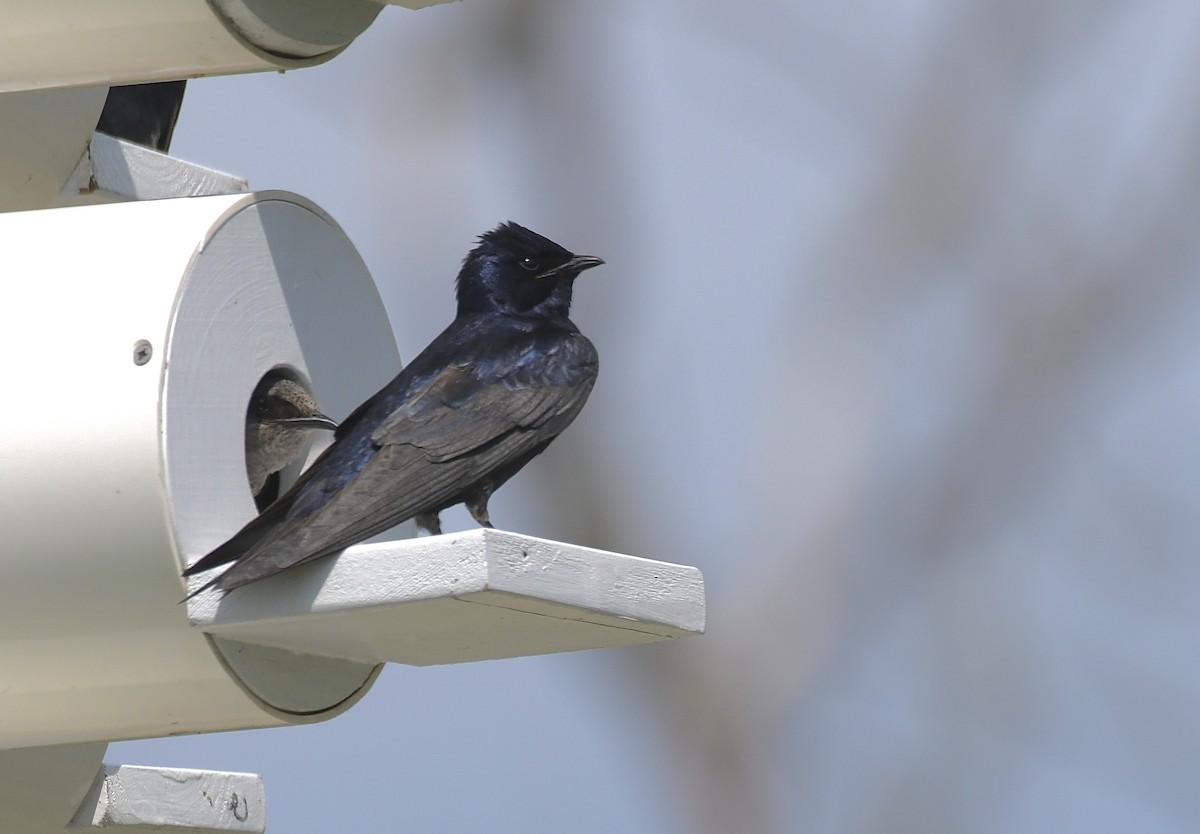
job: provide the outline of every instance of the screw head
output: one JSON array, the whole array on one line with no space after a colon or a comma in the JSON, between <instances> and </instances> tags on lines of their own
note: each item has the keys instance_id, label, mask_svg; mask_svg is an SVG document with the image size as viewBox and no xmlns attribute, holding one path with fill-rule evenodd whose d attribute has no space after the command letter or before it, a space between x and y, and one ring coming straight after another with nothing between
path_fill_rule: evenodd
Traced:
<instances>
[{"instance_id":1,"label":"screw head","mask_svg":"<svg viewBox=\"0 0 1200 834\"><path fill-rule=\"evenodd\" d=\"M152 356L153 350L150 342L143 339L138 341L134 344L133 353L133 360L136 365L141 366L147 364L150 360Z\"/></svg>"}]
</instances>

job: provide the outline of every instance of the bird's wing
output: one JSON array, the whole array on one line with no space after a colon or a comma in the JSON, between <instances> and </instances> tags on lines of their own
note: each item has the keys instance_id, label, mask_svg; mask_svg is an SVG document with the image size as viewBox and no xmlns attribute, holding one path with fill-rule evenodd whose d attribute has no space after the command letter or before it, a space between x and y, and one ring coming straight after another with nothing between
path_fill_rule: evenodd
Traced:
<instances>
[{"instance_id":1,"label":"bird's wing","mask_svg":"<svg viewBox=\"0 0 1200 834\"><path fill-rule=\"evenodd\" d=\"M216 580L217 587L228 590L299 563L331 554L425 511L432 511L453 502L464 489L490 473L525 461L567 426L582 407L594 383L596 368L594 349L580 336L548 350L533 352L498 375L495 363L451 364L427 380L370 435L376 453L356 476L319 500L307 501L304 491L297 495L285 520L269 528L233 566ZM306 485L306 490L323 491L319 480Z\"/></svg>"},{"instance_id":2,"label":"bird's wing","mask_svg":"<svg viewBox=\"0 0 1200 834\"><path fill-rule=\"evenodd\" d=\"M187 577L206 571L235 560L251 549L268 535L272 529L284 520L290 504L290 493L267 507L262 513L251 520L236 534L200 559L188 566L183 572L183 576Z\"/></svg>"},{"instance_id":3,"label":"bird's wing","mask_svg":"<svg viewBox=\"0 0 1200 834\"><path fill-rule=\"evenodd\" d=\"M536 361L518 366L503 376L481 379L477 366L453 364L417 390L407 403L394 411L371 436L377 446L408 445L421 449L430 461L442 463L463 455L476 452L509 432L521 429L530 430L561 423L555 434L567 425L581 407L594 379L594 373L577 372L560 379L537 372L540 367L554 367L557 352L552 352Z\"/></svg>"}]
</instances>

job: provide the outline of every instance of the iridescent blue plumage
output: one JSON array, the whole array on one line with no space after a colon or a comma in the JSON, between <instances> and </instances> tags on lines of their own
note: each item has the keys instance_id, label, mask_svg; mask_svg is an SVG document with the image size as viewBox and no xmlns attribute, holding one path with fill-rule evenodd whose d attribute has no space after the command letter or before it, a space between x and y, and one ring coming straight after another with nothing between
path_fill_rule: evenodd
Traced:
<instances>
[{"instance_id":1,"label":"iridescent blue plumage","mask_svg":"<svg viewBox=\"0 0 1200 834\"><path fill-rule=\"evenodd\" d=\"M490 494L540 452L574 419L585 403L599 371L596 350L568 318L574 280L584 270L603 263L599 258L575 255L547 239L511 222L486 233L465 259L457 281L458 312L453 322L392 381L358 408L338 426L334 442L286 494L224 544L187 569L186 576L233 561L233 565L210 583L225 592L294 565L332 554L412 517L431 532L439 532L437 514L447 507L464 502L477 522L490 527L487 505Z\"/></svg>"}]
</instances>

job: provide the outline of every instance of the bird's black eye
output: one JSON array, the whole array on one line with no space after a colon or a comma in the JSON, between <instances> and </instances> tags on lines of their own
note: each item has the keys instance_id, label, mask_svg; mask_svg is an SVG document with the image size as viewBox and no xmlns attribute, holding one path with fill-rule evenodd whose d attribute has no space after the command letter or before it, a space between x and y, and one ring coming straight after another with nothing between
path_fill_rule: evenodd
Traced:
<instances>
[{"instance_id":1,"label":"bird's black eye","mask_svg":"<svg viewBox=\"0 0 1200 834\"><path fill-rule=\"evenodd\" d=\"M529 256L525 256L519 262L521 267L528 271L535 272L540 268L540 264L537 259Z\"/></svg>"}]
</instances>

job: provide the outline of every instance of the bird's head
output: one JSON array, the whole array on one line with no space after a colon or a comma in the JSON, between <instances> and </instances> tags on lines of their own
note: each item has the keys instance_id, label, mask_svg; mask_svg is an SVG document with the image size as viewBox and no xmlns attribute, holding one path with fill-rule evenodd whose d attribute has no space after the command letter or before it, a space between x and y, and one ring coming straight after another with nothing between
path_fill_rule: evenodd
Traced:
<instances>
[{"instance_id":1,"label":"bird's head","mask_svg":"<svg viewBox=\"0 0 1200 834\"><path fill-rule=\"evenodd\" d=\"M591 256L578 256L550 240L515 223L507 222L480 236L479 243L466 257L457 280L458 316L492 312L529 317L566 317L570 307L574 280L582 271L604 263L602 259Z\"/></svg>"},{"instance_id":2,"label":"bird's head","mask_svg":"<svg viewBox=\"0 0 1200 834\"><path fill-rule=\"evenodd\" d=\"M337 423L320 412L313 397L307 388L282 369L274 369L266 374L252 394L247 411L245 431L245 457L248 480L257 506L261 511L279 495L280 482L275 475L307 453L309 436L313 430L337 430Z\"/></svg>"},{"instance_id":3,"label":"bird's head","mask_svg":"<svg viewBox=\"0 0 1200 834\"><path fill-rule=\"evenodd\" d=\"M313 429L335 429L338 424L320 412L314 399L304 386L279 372L271 371L252 396L248 412L248 420L259 423L300 430Z\"/></svg>"}]
</instances>

